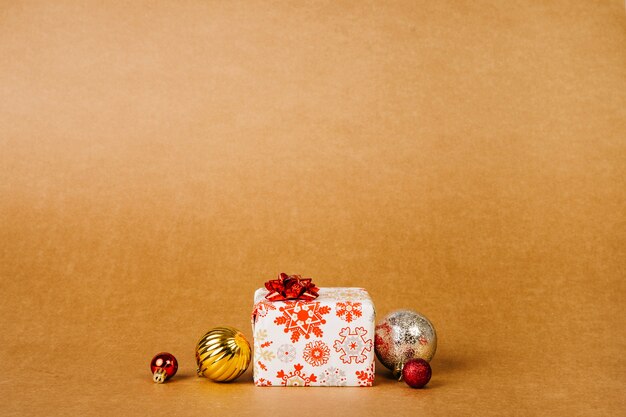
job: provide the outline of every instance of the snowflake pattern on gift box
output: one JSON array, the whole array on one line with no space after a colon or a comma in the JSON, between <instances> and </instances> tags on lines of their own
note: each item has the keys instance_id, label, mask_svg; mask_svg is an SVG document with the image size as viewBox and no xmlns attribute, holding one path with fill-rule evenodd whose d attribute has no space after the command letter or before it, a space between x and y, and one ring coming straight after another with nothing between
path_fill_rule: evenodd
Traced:
<instances>
[{"instance_id":1,"label":"snowflake pattern on gift box","mask_svg":"<svg viewBox=\"0 0 626 417\"><path fill-rule=\"evenodd\" d=\"M276 309L275 305L271 302L266 300L262 300L260 301L254 305L253 313L253 317L256 322L256 317L265 317L268 313L269 311L276 310Z\"/></svg>"},{"instance_id":2,"label":"snowflake pattern on gift box","mask_svg":"<svg viewBox=\"0 0 626 417\"><path fill-rule=\"evenodd\" d=\"M254 372L258 374L259 371L262 370L266 371L267 369L265 362L271 361L276 357L273 351L269 349L273 342L267 339L267 330L263 329L260 329L255 332L254 339L254 349L255 355Z\"/></svg>"},{"instance_id":3,"label":"snowflake pattern on gift box","mask_svg":"<svg viewBox=\"0 0 626 417\"><path fill-rule=\"evenodd\" d=\"M274 341L268 340L267 330L263 329L256 330L254 337L255 350L258 358L266 361L270 361L274 359L275 355L273 351L268 348L273 344Z\"/></svg>"},{"instance_id":4,"label":"snowflake pattern on gift box","mask_svg":"<svg viewBox=\"0 0 626 417\"><path fill-rule=\"evenodd\" d=\"M277 378L282 379L281 385L286 386L310 386L310 382L316 382L317 378L314 374L306 375L302 373L303 365L299 364L294 364L294 371L286 374L284 370L280 370L277 374Z\"/></svg>"},{"instance_id":5,"label":"snowflake pattern on gift box","mask_svg":"<svg viewBox=\"0 0 626 417\"><path fill-rule=\"evenodd\" d=\"M344 300L353 300L351 301L360 300L369 300L370 298L367 292L364 288L342 288L334 289L334 288L323 294L326 297L335 300L343 301Z\"/></svg>"},{"instance_id":6,"label":"snowflake pattern on gift box","mask_svg":"<svg viewBox=\"0 0 626 417\"><path fill-rule=\"evenodd\" d=\"M259 379L255 381L255 385L258 386L264 387L267 386L272 386L272 382L263 378L259 378Z\"/></svg>"},{"instance_id":7,"label":"snowflake pattern on gift box","mask_svg":"<svg viewBox=\"0 0 626 417\"><path fill-rule=\"evenodd\" d=\"M314 342L309 342L305 347L303 353L303 357L306 362L313 366L320 366L327 363L330 356L330 349L324 342L320 341L316 341Z\"/></svg>"},{"instance_id":8,"label":"snowflake pattern on gift box","mask_svg":"<svg viewBox=\"0 0 626 417\"><path fill-rule=\"evenodd\" d=\"M339 335L342 339L335 340L333 346L336 352L341 353L340 359L344 363L349 364L353 362L362 363L367 359L366 351L371 352L372 348L372 339L364 339L368 332L362 327L356 327L352 333L349 327L341 329Z\"/></svg>"},{"instance_id":9,"label":"snowflake pattern on gift box","mask_svg":"<svg viewBox=\"0 0 626 417\"><path fill-rule=\"evenodd\" d=\"M288 363L292 362L295 358L297 353L295 348L293 345L287 344L283 344L278 348L277 355L278 359L283 362Z\"/></svg>"},{"instance_id":10,"label":"snowflake pattern on gift box","mask_svg":"<svg viewBox=\"0 0 626 417\"><path fill-rule=\"evenodd\" d=\"M318 376L319 384L322 386L346 386L347 379L344 371L339 368L335 367L329 367L322 372Z\"/></svg>"},{"instance_id":11,"label":"snowflake pattern on gift box","mask_svg":"<svg viewBox=\"0 0 626 417\"><path fill-rule=\"evenodd\" d=\"M374 377L375 373L374 368L374 363L372 363L366 370L362 371L356 371L356 374L358 381L359 386L366 386L368 387L373 385Z\"/></svg>"},{"instance_id":12,"label":"snowflake pattern on gift box","mask_svg":"<svg viewBox=\"0 0 626 417\"><path fill-rule=\"evenodd\" d=\"M321 305L320 302L285 302L285 306L278 308L282 315L278 317L273 322L278 325L285 325L284 333L291 333L291 341L295 343L299 340L300 336L304 336L305 339L309 339L311 333L318 337L322 337L323 333L321 326L327 322L322 316L330 312L330 307Z\"/></svg>"},{"instance_id":13,"label":"snowflake pattern on gift box","mask_svg":"<svg viewBox=\"0 0 626 417\"><path fill-rule=\"evenodd\" d=\"M362 306L361 302L356 302L347 301L343 302L336 302L336 315L347 322L352 322L352 320L362 316Z\"/></svg>"}]
</instances>

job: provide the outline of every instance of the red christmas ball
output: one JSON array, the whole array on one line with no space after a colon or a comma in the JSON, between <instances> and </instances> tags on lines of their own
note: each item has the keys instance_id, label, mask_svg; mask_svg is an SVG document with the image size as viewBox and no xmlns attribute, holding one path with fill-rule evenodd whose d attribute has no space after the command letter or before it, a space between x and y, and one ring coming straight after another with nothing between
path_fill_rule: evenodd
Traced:
<instances>
[{"instance_id":1,"label":"red christmas ball","mask_svg":"<svg viewBox=\"0 0 626 417\"><path fill-rule=\"evenodd\" d=\"M151 371L153 374L153 378L154 382L158 383L162 383L176 374L178 367L177 361L175 357L171 354L166 352L162 352L154 356L150 364Z\"/></svg>"},{"instance_id":2,"label":"red christmas ball","mask_svg":"<svg viewBox=\"0 0 626 417\"><path fill-rule=\"evenodd\" d=\"M402 378L411 388L420 388L426 385L431 378L432 372L429 363L423 359L411 359L405 363L402 372Z\"/></svg>"}]
</instances>

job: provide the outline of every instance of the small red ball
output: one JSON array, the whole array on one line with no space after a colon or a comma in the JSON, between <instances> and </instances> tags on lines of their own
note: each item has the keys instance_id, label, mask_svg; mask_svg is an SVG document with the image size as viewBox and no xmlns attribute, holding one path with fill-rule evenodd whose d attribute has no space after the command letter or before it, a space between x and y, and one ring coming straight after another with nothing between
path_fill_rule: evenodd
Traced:
<instances>
[{"instance_id":1,"label":"small red ball","mask_svg":"<svg viewBox=\"0 0 626 417\"><path fill-rule=\"evenodd\" d=\"M432 372L430 365L425 359L411 359L404 364L402 375L403 380L412 388L420 388L426 385L431 378Z\"/></svg>"},{"instance_id":2,"label":"small red ball","mask_svg":"<svg viewBox=\"0 0 626 417\"><path fill-rule=\"evenodd\" d=\"M166 352L162 352L154 356L150 364L151 371L153 374L153 378L154 382L161 383L175 375L177 371L178 367L177 361L175 357L171 354Z\"/></svg>"}]
</instances>

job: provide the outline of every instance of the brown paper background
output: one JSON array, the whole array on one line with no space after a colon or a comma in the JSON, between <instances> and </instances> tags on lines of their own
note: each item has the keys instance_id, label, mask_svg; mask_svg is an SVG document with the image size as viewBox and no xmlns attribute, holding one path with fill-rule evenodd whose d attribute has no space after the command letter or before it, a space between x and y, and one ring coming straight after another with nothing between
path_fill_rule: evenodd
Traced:
<instances>
[{"instance_id":1,"label":"brown paper background","mask_svg":"<svg viewBox=\"0 0 626 417\"><path fill-rule=\"evenodd\" d=\"M626 407L625 267L626 113L626 24L623 1L571 1L265 2L153 2L5 1L0 4L0 268L1 285L0 388L3 415L381 415L624 415ZM372 294L380 317L401 306L423 312L436 324L440 348L432 364L435 376L426 390L411 390L379 367L375 388L265 390L252 385L250 372L233 384L217 384L195 377L194 345L211 326L232 324L251 336L249 319L254 289L280 271L312 276L320 286L365 286ZM165 386L152 384L147 366L152 355L165 349L180 359L179 375Z\"/></svg>"}]
</instances>

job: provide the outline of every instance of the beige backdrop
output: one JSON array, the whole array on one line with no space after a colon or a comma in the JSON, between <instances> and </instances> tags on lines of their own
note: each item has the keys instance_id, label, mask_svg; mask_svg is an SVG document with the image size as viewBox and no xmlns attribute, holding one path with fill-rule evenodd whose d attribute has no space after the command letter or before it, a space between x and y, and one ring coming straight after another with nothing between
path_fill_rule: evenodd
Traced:
<instances>
[{"instance_id":1,"label":"beige backdrop","mask_svg":"<svg viewBox=\"0 0 626 417\"><path fill-rule=\"evenodd\" d=\"M342 2L170 1L156 2L4 1L0 3L0 266L1 281L0 394L3 415L345 415L568 415L624 415L626 411L625 199L626 191L626 24L623 1L492 1ZM195 377L194 345L211 326L227 324L241 328L248 337L253 291L281 271L314 277L320 286L365 286L372 294L380 317L401 306L421 311L435 323L440 337L432 381L426 390L411 390L380 368L373 389L265 389L253 387L249 371L234 384L217 384ZM163 386L152 384L147 364L162 349L176 354L181 364L178 376Z\"/></svg>"}]
</instances>

